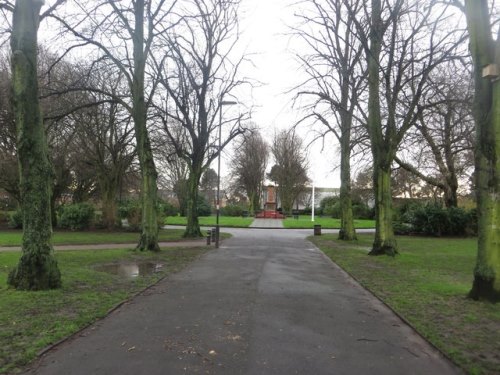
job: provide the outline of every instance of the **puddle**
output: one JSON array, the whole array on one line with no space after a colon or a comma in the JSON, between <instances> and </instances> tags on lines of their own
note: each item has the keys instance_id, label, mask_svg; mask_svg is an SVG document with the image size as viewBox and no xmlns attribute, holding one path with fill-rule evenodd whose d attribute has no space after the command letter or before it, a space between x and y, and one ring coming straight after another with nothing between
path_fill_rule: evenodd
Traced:
<instances>
[{"instance_id":1,"label":"puddle","mask_svg":"<svg viewBox=\"0 0 500 375\"><path fill-rule=\"evenodd\" d=\"M102 265L94 268L98 271L104 272L129 278L136 278L142 276L146 276L154 274L160 272L163 268L163 264L154 262L142 262L138 263L114 264Z\"/></svg>"}]
</instances>

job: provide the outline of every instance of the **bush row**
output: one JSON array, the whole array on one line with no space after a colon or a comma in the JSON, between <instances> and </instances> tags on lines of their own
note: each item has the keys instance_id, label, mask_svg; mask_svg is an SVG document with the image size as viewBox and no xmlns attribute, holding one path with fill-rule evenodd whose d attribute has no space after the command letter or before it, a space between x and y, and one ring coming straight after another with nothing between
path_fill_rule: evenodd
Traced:
<instances>
[{"instance_id":1,"label":"bush row","mask_svg":"<svg viewBox=\"0 0 500 375\"><path fill-rule=\"evenodd\" d=\"M477 234L477 213L475 209L471 210L466 210L462 208L452 207L448 208L433 204L413 204L401 207L396 213L396 221L394 227L397 234L411 234L409 233L437 236L458 236L473 235Z\"/></svg>"},{"instance_id":2,"label":"bush row","mask_svg":"<svg viewBox=\"0 0 500 375\"><path fill-rule=\"evenodd\" d=\"M62 205L57 208L58 227L63 229L76 230L83 230L103 227L101 211L96 211L93 205L89 203L72 204ZM127 200L120 203L118 207L117 218L120 221L116 224L121 227L121 221L126 219L129 230L139 230L141 226L142 216L142 208L139 200ZM168 202L161 201L158 205L158 221L159 225L163 225L165 216L175 216L179 214L179 208ZM22 212L18 210L10 214L8 220L8 224L9 228L22 229ZM198 200L198 212L199 216L210 216L211 212L211 208L204 197L200 196Z\"/></svg>"},{"instance_id":3,"label":"bush row","mask_svg":"<svg viewBox=\"0 0 500 375\"><path fill-rule=\"evenodd\" d=\"M341 216L341 207L340 198L337 196L332 196L324 198L320 201L320 207L316 211L317 214L339 219ZM374 219L374 209L368 206L361 201L353 200L352 205L353 215L354 219Z\"/></svg>"}]
</instances>

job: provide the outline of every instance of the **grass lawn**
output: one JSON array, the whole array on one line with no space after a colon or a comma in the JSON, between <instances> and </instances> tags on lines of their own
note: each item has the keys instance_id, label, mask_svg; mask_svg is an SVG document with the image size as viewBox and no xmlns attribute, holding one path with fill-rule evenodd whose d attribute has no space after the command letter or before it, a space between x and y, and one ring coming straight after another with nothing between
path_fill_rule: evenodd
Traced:
<instances>
[{"instance_id":1,"label":"grass lawn","mask_svg":"<svg viewBox=\"0 0 500 375\"><path fill-rule=\"evenodd\" d=\"M299 228L312 229L316 225L320 225L324 228L329 229L333 228L337 229L340 228L340 219L336 219L332 218L315 216L315 220L313 223L311 220L311 215L300 215L298 219L291 218L287 218L283 220L284 228ZM360 229L365 228L374 228L376 223L372 220L354 220L355 227Z\"/></svg>"},{"instance_id":2,"label":"grass lawn","mask_svg":"<svg viewBox=\"0 0 500 375\"><path fill-rule=\"evenodd\" d=\"M344 243L337 240L335 235L324 235L309 238L335 262L352 275L365 287L370 290L405 318L425 337L471 374L500 374L500 304L493 304L468 300L466 296L471 287L477 247L475 239L426 238L420 237L397 237L401 254L393 258L384 256L374 257L366 255L373 240L373 235L358 235L359 241L352 243Z\"/></svg>"},{"instance_id":3,"label":"grass lawn","mask_svg":"<svg viewBox=\"0 0 500 375\"><path fill-rule=\"evenodd\" d=\"M141 253L128 250L72 251L56 253L63 279L63 287L57 290L38 292L22 292L6 288L7 271L16 265L20 254L9 252L0 253L0 374L16 373L34 358L41 349L75 332L99 318L105 316L108 310L166 275L179 270L205 252L206 247L199 248L167 249L155 254L149 252ZM164 264L159 273L135 278L130 278L96 270L99 265L108 265L118 263L143 262L145 261Z\"/></svg>"},{"instance_id":4,"label":"grass lawn","mask_svg":"<svg viewBox=\"0 0 500 375\"><path fill-rule=\"evenodd\" d=\"M236 217L220 216L219 220L221 227L249 227L253 221L252 217L245 218L241 217ZM179 216L168 216L165 223L171 225L187 225L187 218ZM215 226L216 222L216 216L211 216L209 217L199 217L199 222L201 226Z\"/></svg>"},{"instance_id":5,"label":"grass lawn","mask_svg":"<svg viewBox=\"0 0 500 375\"><path fill-rule=\"evenodd\" d=\"M139 237L139 233L135 232L115 231L117 232L99 231L55 231L53 237L53 245L78 245L116 243L133 243L138 241ZM0 232L0 246L17 246L21 245L22 234L22 230L4 230ZM159 240L164 242L182 240L182 236L184 232L182 229L159 230Z\"/></svg>"}]
</instances>

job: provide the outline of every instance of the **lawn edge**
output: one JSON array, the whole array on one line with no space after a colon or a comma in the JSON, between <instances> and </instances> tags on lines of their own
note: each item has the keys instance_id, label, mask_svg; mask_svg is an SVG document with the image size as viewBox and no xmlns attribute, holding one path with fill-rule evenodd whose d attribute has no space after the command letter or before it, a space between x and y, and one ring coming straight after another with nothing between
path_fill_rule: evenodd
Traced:
<instances>
[{"instance_id":1,"label":"lawn edge","mask_svg":"<svg viewBox=\"0 0 500 375\"><path fill-rule=\"evenodd\" d=\"M469 373L462 366L451 359L450 356L428 339L416 329L414 325L408 321L405 317L398 312L390 305L372 291L366 287L353 275L335 262L327 255L313 242L309 238L314 236L310 236L306 238L316 249L320 251L321 255L328 260L330 264L334 266L334 268L339 270L347 275L361 287L380 302L399 318L402 322L409 326L414 332L432 347L444 358L456 367L463 375L467 375Z\"/></svg>"}]
</instances>

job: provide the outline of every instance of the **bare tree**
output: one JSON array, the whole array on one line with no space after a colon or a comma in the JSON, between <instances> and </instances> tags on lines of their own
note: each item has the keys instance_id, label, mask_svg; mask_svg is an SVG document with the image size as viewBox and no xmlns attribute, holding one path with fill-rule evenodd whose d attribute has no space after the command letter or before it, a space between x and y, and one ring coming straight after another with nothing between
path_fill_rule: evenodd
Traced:
<instances>
[{"instance_id":1,"label":"bare tree","mask_svg":"<svg viewBox=\"0 0 500 375\"><path fill-rule=\"evenodd\" d=\"M283 130L275 135L271 149L275 164L270 173L270 179L276 182L278 193L284 213L291 215L294 202L305 189L305 185L310 181L307 175L307 157L303 151L303 143L301 138L296 134L294 130Z\"/></svg>"},{"instance_id":2,"label":"bare tree","mask_svg":"<svg viewBox=\"0 0 500 375\"><path fill-rule=\"evenodd\" d=\"M14 116L17 129L17 146L20 176L20 192L23 215L23 228L22 255L16 268L9 275L7 283L17 289L28 290L41 290L61 287L61 275L54 257L51 241L50 183L52 173L48 157L46 136L38 99L37 54L37 38L42 2L33 0L17 0L13 12L11 42L12 60L12 99L14 106Z\"/></svg>"},{"instance_id":3,"label":"bare tree","mask_svg":"<svg viewBox=\"0 0 500 375\"><path fill-rule=\"evenodd\" d=\"M234 153L231 162L231 172L235 186L237 191L242 190L246 193L250 213L254 214L256 210L260 210L262 192L268 160L269 152L269 146L256 129L244 134L236 144Z\"/></svg>"},{"instance_id":4,"label":"bare tree","mask_svg":"<svg viewBox=\"0 0 500 375\"><path fill-rule=\"evenodd\" d=\"M322 129L319 133L319 138L323 139L327 133L333 134L340 145L340 166L341 182L340 191L341 213L341 226L338 239L351 240L356 239L353 217L350 180L350 159L353 148L358 141L352 139L353 128L357 125L367 123L359 101L366 86L366 65L363 60L363 45L356 37L354 15L362 10L363 1L352 1L349 9L344 3L344 0L313 0L305 3L312 3L312 13L303 12L298 16L303 22L297 32L313 52L309 55L298 56L309 78L299 88L298 97L309 97L313 101L303 107L307 114L303 121L311 120L320 124Z\"/></svg>"},{"instance_id":5,"label":"bare tree","mask_svg":"<svg viewBox=\"0 0 500 375\"><path fill-rule=\"evenodd\" d=\"M374 177L376 234L370 255L395 255L398 251L392 224L391 169L398 148L408 129L415 125L419 118L419 104L426 89L429 76L436 67L456 57L457 49L464 40L464 34L457 25L451 25L448 16L448 6L435 3L431 0L425 2L410 0L372 0L365 16L357 14L357 34L364 46L368 65L368 83L369 91L368 114L368 131L371 143ZM370 27L368 35L363 26L365 17L370 17Z\"/></svg>"},{"instance_id":6,"label":"bare tree","mask_svg":"<svg viewBox=\"0 0 500 375\"><path fill-rule=\"evenodd\" d=\"M500 66L500 30L497 23L497 40L492 39L493 24L490 18L487 0L466 0L464 9L466 16L470 40L470 49L474 65L475 96L474 101L474 117L476 125L476 138L475 157L476 191L478 210L478 253L476 266L474 272L474 281L470 295L473 299L484 299L492 301L500 301L500 245L499 236L500 216L500 84L498 79L498 70ZM494 70L495 65L497 72L483 72L484 67Z\"/></svg>"},{"instance_id":7,"label":"bare tree","mask_svg":"<svg viewBox=\"0 0 500 375\"><path fill-rule=\"evenodd\" d=\"M472 90L469 70L450 65L431 74L429 78L430 83L429 90L424 94L417 123L414 128L409 131L401 148L395 160L401 167L411 172L427 183L437 187L442 191L444 203L448 207L456 207L458 203L457 192L459 188L459 181L467 178L473 166L473 148L474 126L472 115Z\"/></svg>"},{"instance_id":8,"label":"bare tree","mask_svg":"<svg viewBox=\"0 0 500 375\"><path fill-rule=\"evenodd\" d=\"M143 250L159 251L158 240L157 201L157 173L154 161L150 138L147 127L147 111L154 92L154 82L146 93L146 68L155 38L168 29L167 18L174 5L168 6L166 0L138 0L133 2L97 1L78 1L76 14L69 14L54 16L77 40L70 50L83 45L96 47L98 54L95 63L113 65L122 75L128 84L130 100L107 93L130 112L134 122L136 145L142 180L141 192L142 210L142 232L136 249Z\"/></svg>"},{"instance_id":9,"label":"bare tree","mask_svg":"<svg viewBox=\"0 0 500 375\"><path fill-rule=\"evenodd\" d=\"M238 39L238 16L237 11L240 0L217 1L186 0L183 11L186 15L164 41L165 47L168 52L156 66L162 77L159 84L164 91L162 100L157 102L158 113L162 120L168 140L175 148L177 155L185 161L189 169L187 208L187 224L185 237L200 237L201 233L199 226L197 204L200 180L203 173L231 141L245 130L242 124L247 115L243 112L230 118L221 115L225 101L234 98L235 92L249 82L238 78L240 65L246 60L242 57L233 64L231 57ZM183 132L172 131L170 125L173 121L181 125ZM225 138L220 140L221 148L218 147L218 138L219 126L226 129L221 133Z\"/></svg>"}]
</instances>

